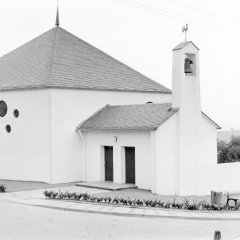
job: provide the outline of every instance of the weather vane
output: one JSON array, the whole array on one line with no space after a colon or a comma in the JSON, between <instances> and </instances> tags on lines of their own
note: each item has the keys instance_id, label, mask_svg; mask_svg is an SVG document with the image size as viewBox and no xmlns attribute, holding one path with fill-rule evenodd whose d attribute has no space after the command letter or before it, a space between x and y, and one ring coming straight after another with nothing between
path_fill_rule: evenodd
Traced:
<instances>
[{"instance_id":1,"label":"weather vane","mask_svg":"<svg viewBox=\"0 0 240 240\"><path fill-rule=\"evenodd\" d=\"M182 32L184 33L185 31L185 43L187 40L187 34L188 28L188 24L186 24L186 25L182 27Z\"/></svg>"}]
</instances>

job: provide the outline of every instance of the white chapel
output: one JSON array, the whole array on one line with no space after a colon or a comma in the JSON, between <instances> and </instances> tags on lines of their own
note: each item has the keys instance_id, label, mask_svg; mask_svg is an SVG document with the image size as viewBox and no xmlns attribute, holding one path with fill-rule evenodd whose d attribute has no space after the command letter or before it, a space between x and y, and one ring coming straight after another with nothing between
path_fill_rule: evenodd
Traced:
<instances>
[{"instance_id":1,"label":"white chapel","mask_svg":"<svg viewBox=\"0 0 240 240\"><path fill-rule=\"evenodd\" d=\"M106 181L135 184L139 188L150 190L156 194L179 195L208 194L211 189L215 187L214 182L209 182L213 173L209 171L217 164L217 131L220 127L201 110L199 66L199 49L192 41L184 41L172 49L172 91L136 71L63 29L58 22L55 27L0 58L0 179L40 181L49 183Z\"/></svg>"}]
</instances>

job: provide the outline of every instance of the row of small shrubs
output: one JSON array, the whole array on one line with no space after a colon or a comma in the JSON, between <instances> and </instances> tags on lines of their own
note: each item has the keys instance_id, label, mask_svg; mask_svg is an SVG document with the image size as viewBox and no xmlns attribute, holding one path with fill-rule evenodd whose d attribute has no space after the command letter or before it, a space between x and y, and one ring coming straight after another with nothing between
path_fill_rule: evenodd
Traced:
<instances>
[{"instance_id":1,"label":"row of small shrubs","mask_svg":"<svg viewBox=\"0 0 240 240\"><path fill-rule=\"evenodd\" d=\"M154 207L170 209L174 209L197 210L219 210L217 211L224 210L240 210L240 205L237 204L236 206L220 205L210 204L205 201L202 201L198 203L190 203L186 198L181 202L176 202L175 199L172 201L164 202L160 200L155 200L135 199L133 200L129 198L128 199L116 197L112 198L109 196L103 197L99 197L92 195L87 194L89 193L79 193L73 192L75 193L65 192L58 192L51 190L45 190L43 193L47 199L53 199L73 200L78 201L84 201L100 203L105 203L118 205L122 205L146 207Z\"/></svg>"},{"instance_id":2,"label":"row of small shrubs","mask_svg":"<svg viewBox=\"0 0 240 240\"><path fill-rule=\"evenodd\" d=\"M0 184L0 192L5 192L6 191L6 187L3 183L1 186Z\"/></svg>"}]
</instances>

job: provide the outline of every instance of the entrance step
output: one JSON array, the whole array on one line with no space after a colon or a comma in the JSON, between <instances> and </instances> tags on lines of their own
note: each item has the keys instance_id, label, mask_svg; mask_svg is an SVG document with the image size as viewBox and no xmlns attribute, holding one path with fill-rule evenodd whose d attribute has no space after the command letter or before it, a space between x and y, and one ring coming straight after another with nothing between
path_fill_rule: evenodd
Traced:
<instances>
[{"instance_id":1,"label":"entrance step","mask_svg":"<svg viewBox=\"0 0 240 240\"><path fill-rule=\"evenodd\" d=\"M136 189L137 187L136 185L132 184L119 184L111 182L105 181L101 181L97 182L87 182L77 183L76 186L86 187L91 188L101 189L115 191L125 189Z\"/></svg>"}]
</instances>

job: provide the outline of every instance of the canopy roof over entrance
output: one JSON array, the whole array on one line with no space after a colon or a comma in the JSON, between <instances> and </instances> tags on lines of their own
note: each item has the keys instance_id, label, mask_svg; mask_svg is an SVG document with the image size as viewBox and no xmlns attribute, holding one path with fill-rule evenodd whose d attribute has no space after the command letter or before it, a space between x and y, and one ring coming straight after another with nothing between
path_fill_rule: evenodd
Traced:
<instances>
[{"instance_id":1,"label":"canopy roof over entrance","mask_svg":"<svg viewBox=\"0 0 240 240\"><path fill-rule=\"evenodd\" d=\"M156 129L162 124L169 118L179 110L171 108L171 103L164 103L160 104L148 103L150 104L132 105L123 105L113 106L107 105L103 108L98 111L79 125L78 129L86 130L97 129L101 130L102 129L130 129L128 130L135 129L150 129L148 130Z\"/></svg>"}]
</instances>

